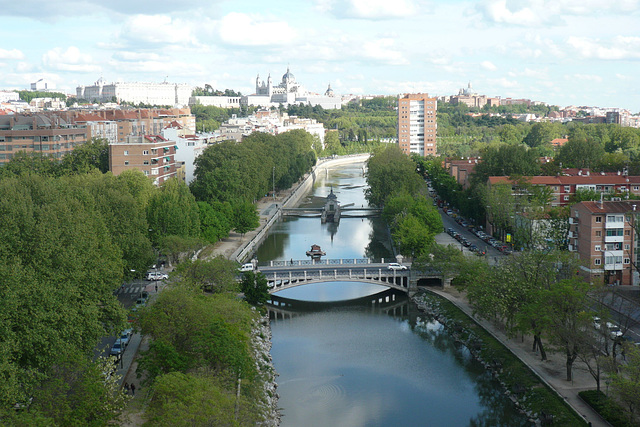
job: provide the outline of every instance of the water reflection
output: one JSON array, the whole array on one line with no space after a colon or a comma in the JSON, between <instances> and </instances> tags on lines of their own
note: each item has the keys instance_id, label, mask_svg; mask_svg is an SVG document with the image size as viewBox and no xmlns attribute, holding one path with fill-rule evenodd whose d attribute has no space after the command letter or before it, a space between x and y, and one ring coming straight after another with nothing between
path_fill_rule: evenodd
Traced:
<instances>
[{"instance_id":1,"label":"water reflection","mask_svg":"<svg viewBox=\"0 0 640 427\"><path fill-rule=\"evenodd\" d=\"M283 408L282 426L464 426L527 425L526 418L521 416L480 364L473 359L466 348L455 341L439 323L418 312L416 306L402 293L393 293L382 286L350 282L333 282L307 285L282 291L273 296L274 305L270 309L274 364L278 374L279 405ZM327 253L327 258L392 258L386 227L380 218L343 218L339 224L321 224L319 218L288 218L275 226L256 254L261 263L271 260L306 259L305 252L313 244L319 244ZM365 183L361 164L333 171L318 178L310 195L302 206L322 206L332 187L341 203L367 206L364 196Z\"/></svg>"},{"instance_id":2,"label":"water reflection","mask_svg":"<svg viewBox=\"0 0 640 427\"><path fill-rule=\"evenodd\" d=\"M399 425L407 426L498 425L523 426L529 423L515 409L480 363L473 359L467 349L455 341L438 322L419 313L414 304L401 293L386 291L349 301L331 302L310 302L274 297L275 305L268 308L272 319L274 364L280 375L278 389L284 409L283 426L376 426ZM371 302L383 300L380 304Z\"/></svg>"}]
</instances>

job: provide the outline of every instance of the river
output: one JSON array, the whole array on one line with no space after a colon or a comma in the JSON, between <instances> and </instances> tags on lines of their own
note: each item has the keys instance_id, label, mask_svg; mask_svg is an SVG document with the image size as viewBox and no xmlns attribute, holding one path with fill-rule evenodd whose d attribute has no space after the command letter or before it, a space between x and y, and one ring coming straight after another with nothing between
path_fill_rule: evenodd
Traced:
<instances>
[{"instance_id":1,"label":"river","mask_svg":"<svg viewBox=\"0 0 640 427\"><path fill-rule=\"evenodd\" d=\"M278 379L279 405L282 409L282 427L337 426L404 426L529 425L526 418L518 413L511 401L503 395L499 386L477 361L473 359L466 348L453 340L438 322L417 311L415 305L402 293L394 294L386 306L373 306L365 296L384 291L384 287L364 283L334 282L302 286L277 293L276 297L292 300L287 313L272 314L272 356ZM325 258L393 258L387 233L381 219L343 218L339 224L321 224L320 218L285 218L274 226L257 252L258 261L303 259L311 244L319 244L327 254ZM321 176L301 206L321 206L332 189L342 204L367 205L364 195L366 185L361 163L341 167Z\"/></svg>"}]
</instances>

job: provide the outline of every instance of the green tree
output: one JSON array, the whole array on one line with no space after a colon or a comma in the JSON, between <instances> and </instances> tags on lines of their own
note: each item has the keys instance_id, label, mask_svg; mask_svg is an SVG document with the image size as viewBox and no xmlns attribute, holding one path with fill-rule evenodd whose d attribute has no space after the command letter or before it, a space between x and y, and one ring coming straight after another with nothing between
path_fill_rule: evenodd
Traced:
<instances>
[{"instance_id":1,"label":"green tree","mask_svg":"<svg viewBox=\"0 0 640 427\"><path fill-rule=\"evenodd\" d=\"M270 299L268 283L266 278L261 272L255 273L252 271L248 271L242 274L243 276L240 287L245 296L245 300L250 304L255 305L263 305Z\"/></svg>"},{"instance_id":2,"label":"green tree","mask_svg":"<svg viewBox=\"0 0 640 427\"><path fill-rule=\"evenodd\" d=\"M603 146L592 138L588 136L584 129L577 127L572 130L568 138L568 142L561 147L557 156L556 161L560 163L565 167L586 168L593 168L597 163L601 161L605 152Z\"/></svg>"},{"instance_id":3,"label":"green tree","mask_svg":"<svg viewBox=\"0 0 640 427\"><path fill-rule=\"evenodd\" d=\"M109 171L108 146L108 141L104 139L92 139L76 147L62 158L62 168L64 172L68 174L77 173L88 173L94 168L99 170L100 172L105 173Z\"/></svg>"},{"instance_id":4,"label":"green tree","mask_svg":"<svg viewBox=\"0 0 640 427\"><path fill-rule=\"evenodd\" d=\"M416 165L410 158L403 154L397 146L391 145L376 151L372 157L370 157L367 163L367 180L369 187L365 193L367 200L372 204L376 206L383 206L388 196L396 192L406 191L410 194L417 194L420 188L424 187L424 183L420 178L416 172Z\"/></svg>"},{"instance_id":5,"label":"green tree","mask_svg":"<svg viewBox=\"0 0 640 427\"><path fill-rule=\"evenodd\" d=\"M233 206L234 217L233 228L239 233L243 235L247 232L256 228L259 226L259 217L256 209L253 203L245 202L243 203L239 203Z\"/></svg>"},{"instance_id":6,"label":"green tree","mask_svg":"<svg viewBox=\"0 0 640 427\"><path fill-rule=\"evenodd\" d=\"M634 345L627 345L625 349L626 364L620 365L619 370L615 370L610 373L612 392L621 403L627 417L631 424L637 424L638 415L638 411L640 407L640 349Z\"/></svg>"},{"instance_id":7,"label":"green tree","mask_svg":"<svg viewBox=\"0 0 640 427\"><path fill-rule=\"evenodd\" d=\"M201 231L200 227L198 206L194 197L187 186L181 180L175 179L168 179L149 199L147 211L148 224L151 230L152 242L157 246L162 238L166 236L176 236L184 238L194 238L199 237Z\"/></svg>"},{"instance_id":8,"label":"green tree","mask_svg":"<svg viewBox=\"0 0 640 427\"><path fill-rule=\"evenodd\" d=\"M561 135L556 131L556 127L553 123L547 122L540 122L534 124L523 140L525 144L532 148L541 146L549 143L555 138L559 137Z\"/></svg>"}]
</instances>

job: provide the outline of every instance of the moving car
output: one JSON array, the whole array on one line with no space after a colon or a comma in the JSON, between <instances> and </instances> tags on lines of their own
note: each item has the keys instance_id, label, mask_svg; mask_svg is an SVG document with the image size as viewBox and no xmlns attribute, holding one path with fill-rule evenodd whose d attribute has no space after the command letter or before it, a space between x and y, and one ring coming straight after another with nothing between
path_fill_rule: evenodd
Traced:
<instances>
[{"instance_id":1,"label":"moving car","mask_svg":"<svg viewBox=\"0 0 640 427\"><path fill-rule=\"evenodd\" d=\"M147 281L161 280L168 279L168 274L159 272L148 272L147 275Z\"/></svg>"},{"instance_id":2,"label":"moving car","mask_svg":"<svg viewBox=\"0 0 640 427\"><path fill-rule=\"evenodd\" d=\"M254 270L253 265L252 263L244 263L238 270L241 272L245 272L252 271Z\"/></svg>"},{"instance_id":3,"label":"moving car","mask_svg":"<svg viewBox=\"0 0 640 427\"><path fill-rule=\"evenodd\" d=\"M388 266L388 270L407 270L407 266L399 264L400 263L390 263Z\"/></svg>"}]
</instances>

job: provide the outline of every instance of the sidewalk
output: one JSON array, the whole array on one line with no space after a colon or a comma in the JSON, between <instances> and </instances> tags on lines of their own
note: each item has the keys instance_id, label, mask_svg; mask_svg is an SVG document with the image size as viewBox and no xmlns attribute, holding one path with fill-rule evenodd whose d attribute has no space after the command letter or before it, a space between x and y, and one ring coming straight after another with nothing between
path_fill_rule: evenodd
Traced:
<instances>
[{"instance_id":1,"label":"sidewalk","mask_svg":"<svg viewBox=\"0 0 640 427\"><path fill-rule=\"evenodd\" d=\"M475 317L465 295L453 288L441 289L429 289L450 301L475 320L511 351L545 382L559 394L570 405L592 425L605 427L610 425L578 396L578 392L585 390L596 389L595 379L591 376L584 365L577 360L574 362L572 374L573 378L571 382L566 381L566 369L564 355L560 353L551 352L547 349L547 361L542 361L538 353L531 351L532 345L532 337L525 337L523 341L520 337L508 338L505 333L489 321ZM605 387L604 381L601 379L601 387Z\"/></svg>"}]
</instances>

